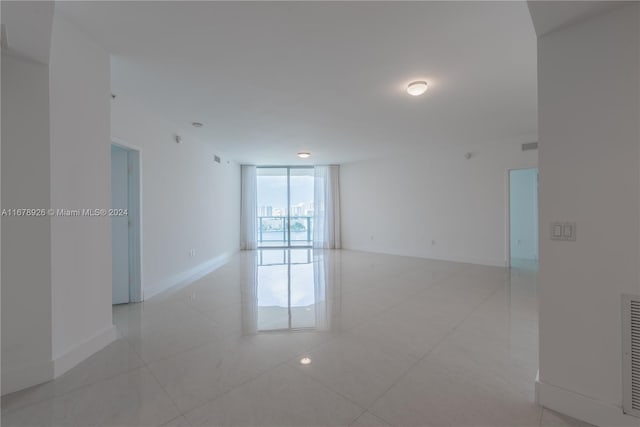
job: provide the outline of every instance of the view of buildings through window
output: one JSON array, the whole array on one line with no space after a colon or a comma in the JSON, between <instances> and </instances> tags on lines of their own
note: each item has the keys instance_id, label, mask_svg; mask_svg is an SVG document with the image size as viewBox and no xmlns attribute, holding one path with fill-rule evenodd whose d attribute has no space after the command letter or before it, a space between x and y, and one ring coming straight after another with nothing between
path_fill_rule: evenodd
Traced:
<instances>
[{"instance_id":1,"label":"view of buildings through window","mask_svg":"<svg viewBox=\"0 0 640 427\"><path fill-rule=\"evenodd\" d=\"M313 231L314 199L314 169L307 167L266 167L257 169L257 200L258 242L261 247L310 246L312 242Z\"/></svg>"}]
</instances>

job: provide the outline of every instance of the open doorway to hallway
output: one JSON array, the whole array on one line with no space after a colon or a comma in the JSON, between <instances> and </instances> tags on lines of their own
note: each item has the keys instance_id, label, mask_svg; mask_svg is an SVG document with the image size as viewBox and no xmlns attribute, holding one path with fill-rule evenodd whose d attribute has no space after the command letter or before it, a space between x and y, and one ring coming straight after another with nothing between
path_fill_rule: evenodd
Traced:
<instances>
[{"instance_id":1,"label":"open doorway to hallway","mask_svg":"<svg viewBox=\"0 0 640 427\"><path fill-rule=\"evenodd\" d=\"M123 304L142 301L140 258L140 151L118 144L111 144L111 205L108 213L111 220L112 250L112 304Z\"/></svg>"},{"instance_id":2,"label":"open doorway to hallway","mask_svg":"<svg viewBox=\"0 0 640 427\"><path fill-rule=\"evenodd\" d=\"M510 267L537 269L538 265L538 168L509 170L509 263Z\"/></svg>"}]
</instances>

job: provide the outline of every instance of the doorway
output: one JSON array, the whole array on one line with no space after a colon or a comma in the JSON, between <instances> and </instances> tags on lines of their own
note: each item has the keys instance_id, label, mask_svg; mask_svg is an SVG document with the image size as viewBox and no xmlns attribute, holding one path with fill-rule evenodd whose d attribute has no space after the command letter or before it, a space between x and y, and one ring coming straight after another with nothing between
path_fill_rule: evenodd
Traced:
<instances>
[{"instance_id":1,"label":"doorway","mask_svg":"<svg viewBox=\"0 0 640 427\"><path fill-rule=\"evenodd\" d=\"M538 265L538 168L509 170L509 237L508 241L509 251L509 266L517 268L537 269Z\"/></svg>"},{"instance_id":2,"label":"doorway","mask_svg":"<svg viewBox=\"0 0 640 427\"><path fill-rule=\"evenodd\" d=\"M314 190L314 167L258 167L256 171L257 179L257 220L258 247L267 248L311 247L313 242Z\"/></svg>"},{"instance_id":3,"label":"doorway","mask_svg":"<svg viewBox=\"0 0 640 427\"><path fill-rule=\"evenodd\" d=\"M139 151L119 144L111 144L111 202L109 213L111 220L112 248L112 304L123 304L142 301L142 295L140 269L140 156Z\"/></svg>"}]
</instances>

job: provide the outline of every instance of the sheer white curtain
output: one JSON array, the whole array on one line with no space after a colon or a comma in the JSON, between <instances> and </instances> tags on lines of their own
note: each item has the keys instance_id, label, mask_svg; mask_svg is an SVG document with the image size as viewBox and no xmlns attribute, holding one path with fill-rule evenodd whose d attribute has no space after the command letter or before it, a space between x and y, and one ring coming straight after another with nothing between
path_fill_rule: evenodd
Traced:
<instances>
[{"instance_id":1,"label":"sheer white curtain","mask_svg":"<svg viewBox=\"0 0 640 427\"><path fill-rule=\"evenodd\" d=\"M327 249L339 249L341 245L340 220L340 207L339 166L332 165L330 166L316 166L314 174L314 220L313 247Z\"/></svg>"},{"instance_id":2,"label":"sheer white curtain","mask_svg":"<svg viewBox=\"0 0 640 427\"><path fill-rule=\"evenodd\" d=\"M241 209L240 248L243 250L251 250L257 248L257 185L256 166L250 165L241 165Z\"/></svg>"}]
</instances>

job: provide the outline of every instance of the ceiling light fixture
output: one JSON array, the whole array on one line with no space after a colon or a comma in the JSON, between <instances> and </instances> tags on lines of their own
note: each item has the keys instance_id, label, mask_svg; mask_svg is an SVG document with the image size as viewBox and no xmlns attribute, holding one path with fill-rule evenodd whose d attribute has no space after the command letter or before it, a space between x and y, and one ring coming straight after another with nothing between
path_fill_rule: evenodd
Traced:
<instances>
[{"instance_id":1,"label":"ceiling light fixture","mask_svg":"<svg viewBox=\"0 0 640 427\"><path fill-rule=\"evenodd\" d=\"M297 153L297 156L304 159L308 158L312 155L311 154L310 152L301 152Z\"/></svg>"},{"instance_id":2,"label":"ceiling light fixture","mask_svg":"<svg viewBox=\"0 0 640 427\"><path fill-rule=\"evenodd\" d=\"M300 364L304 365L308 365L311 364L311 359L308 357L304 357L300 359Z\"/></svg>"},{"instance_id":3,"label":"ceiling light fixture","mask_svg":"<svg viewBox=\"0 0 640 427\"><path fill-rule=\"evenodd\" d=\"M199 128L203 127L203 123L199 122L192 122L192 126L198 128Z\"/></svg>"},{"instance_id":4,"label":"ceiling light fixture","mask_svg":"<svg viewBox=\"0 0 640 427\"><path fill-rule=\"evenodd\" d=\"M408 94L412 95L413 96L418 96L423 94L427 91L428 85L426 81L414 81L410 83L409 83L406 89Z\"/></svg>"}]
</instances>

